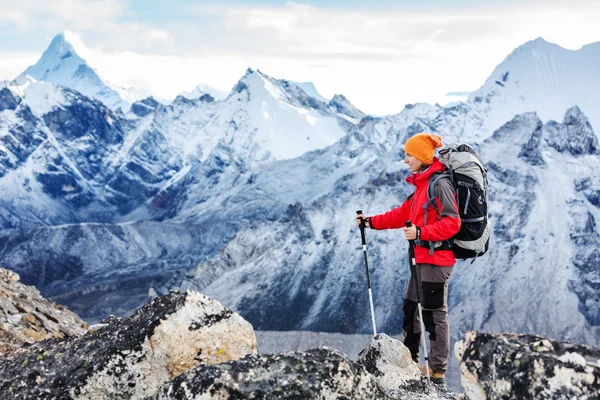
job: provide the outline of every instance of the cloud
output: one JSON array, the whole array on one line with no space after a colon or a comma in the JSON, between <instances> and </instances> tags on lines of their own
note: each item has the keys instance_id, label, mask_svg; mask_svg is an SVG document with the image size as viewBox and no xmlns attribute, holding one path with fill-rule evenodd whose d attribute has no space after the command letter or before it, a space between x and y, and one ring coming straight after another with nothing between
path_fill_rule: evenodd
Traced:
<instances>
[{"instance_id":1,"label":"cloud","mask_svg":"<svg viewBox=\"0 0 600 400\"><path fill-rule=\"evenodd\" d=\"M12 80L21 73L29 66L34 64L39 58L41 54L35 53L0 53L0 80L7 79Z\"/></svg>"},{"instance_id":2,"label":"cloud","mask_svg":"<svg viewBox=\"0 0 600 400\"><path fill-rule=\"evenodd\" d=\"M0 6L3 10L0 20L5 26L10 24L18 30L23 30L43 27L44 24L69 23L77 30L96 29L104 23L112 21L123 13L124 7L123 2L119 0L57 0L51 1L25 0L14 1L2 0Z\"/></svg>"},{"instance_id":3,"label":"cloud","mask_svg":"<svg viewBox=\"0 0 600 400\"><path fill-rule=\"evenodd\" d=\"M124 0L55 0L51 1L39 0L0 0L0 29L10 30L19 33L40 34L51 37L64 30L76 32L96 47L105 48L115 51L124 50L148 51L154 49L157 43L168 42L172 35L168 31L146 24L135 21L135 13Z\"/></svg>"},{"instance_id":4,"label":"cloud","mask_svg":"<svg viewBox=\"0 0 600 400\"><path fill-rule=\"evenodd\" d=\"M300 81L312 81L325 97L342 92L357 106L367 112L382 114L399 112L406 103L424 101L433 103L449 92L476 90L496 67L516 47L539 36L570 49L576 49L587 43L600 40L596 21L600 19L600 2L587 0L557 1L529 1L503 6L468 8L436 8L386 11L379 9L328 9L292 2L277 6L189 3L164 11L164 18L151 23L138 21L137 11L121 0L63 0L56 2L41 2L22 0L0 16L0 27L12 24L17 29L41 30L51 36L66 28L77 32L89 49L88 62L110 81L122 85L144 85L160 97L172 97L182 90L190 90L200 82L228 91L242 75L247 67L257 68L274 77Z\"/></svg>"}]
</instances>

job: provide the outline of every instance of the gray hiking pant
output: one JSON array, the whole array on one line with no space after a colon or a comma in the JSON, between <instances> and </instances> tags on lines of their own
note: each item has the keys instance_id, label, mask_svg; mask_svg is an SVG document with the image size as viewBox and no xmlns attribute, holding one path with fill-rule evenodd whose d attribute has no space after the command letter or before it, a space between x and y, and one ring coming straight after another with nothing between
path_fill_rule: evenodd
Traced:
<instances>
[{"instance_id":1,"label":"gray hiking pant","mask_svg":"<svg viewBox=\"0 0 600 400\"><path fill-rule=\"evenodd\" d=\"M449 353L449 340L450 336L448 314L448 281L453 270L453 266L447 267L442 267L429 264L416 264L416 272L420 291L425 329L429 334L429 365L434 371L444 373L447 369ZM404 313L403 330L405 335L404 343L410 350L414 361L418 360L421 332L417 303L417 297L412 274L407 289L403 309Z\"/></svg>"}]
</instances>

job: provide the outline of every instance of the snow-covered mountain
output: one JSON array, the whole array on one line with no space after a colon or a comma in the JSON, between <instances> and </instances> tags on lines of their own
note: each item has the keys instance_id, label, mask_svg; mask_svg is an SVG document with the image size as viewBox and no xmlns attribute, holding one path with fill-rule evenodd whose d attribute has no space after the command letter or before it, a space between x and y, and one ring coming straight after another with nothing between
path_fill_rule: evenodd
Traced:
<instances>
[{"instance_id":1,"label":"snow-covered mountain","mask_svg":"<svg viewBox=\"0 0 600 400\"><path fill-rule=\"evenodd\" d=\"M515 115L524 112L536 112L544 120L560 120L567 108L576 105L587 115L595 132L600 131L600 78L594 66L600 64L600 42L589 44L578 50L568 50L539 38L524 44L513 51L502 63L498 65L480 89L470 94L468 102L474 109L487 115L486 122L489 134Z\"/></svg>"},{"instance_id":2,"label":"snow-covered mountain","mask_svg":"<svg viewBox=\"0 0 600 400\"><path fill-rule=\"evenodd\" d=\"M179 95L190 100L194 100L198 99L207 94L211 96L215 100L222 100L226 98L228 94L225 92L205 84L200 84L190 91L184 91Z\"/></svg>"},{"instance_id":3,"label":"snow-covered mountain","mask_svg":"<svg viewBox=\"0 0 600 400\"><path fill-rule=\"evenodd\" d=\"M359 114L342 96L325 104L296 85L250 69L225 100L179 98L168 106L146 101L144 115L129 120L101 103L69 89L43 82L3 83L0 89L0 222L5 229L0 238L0 263L18 271L24 280L88 318L97 319L109 313L127 313L152 295L173 288L197 288L242 313L258 329L370 332L370 314L359 235L353 220L357 208L374 215L399 204L412 190L404 181L407 171L403 163L402 145L410 135L425 130L441 134L447 144L459 140L476 144L489 169L491 219L494 229L490 253L472 264L459 262L451 282L451 320L455 339L471 328L528 332L598 345L600 320L598 230L600 183L595 167L600 160L593 122L580 106L589 95L580 92L555 121L539 117L548 111L529 112L526 92L479 89L485 96L445 107L415 104L392 116L379 118ZM401 330L401 302L408 278L406 246L399 232L368 232L367 236L378 327L384 332L397 333ZM525 62L509 75L532 76L537 64ZM539 53L553 50L537 40L522 47ZM516 111L494 130L492 120L509 109ZM574 82L579 78L566 73L564 82Z\"/></svg>"},{"instance_id":4,"label":"snow-covered mountain","mask_svg":"<svg viewBox=\"0 0 600 400\"><path fill-rule=\"evenodd\" d=\"M123 88L109 83L102 79L94 69L88 65L86 61L79 56L69 40L70 32L63 32L54 37L54 38L37 63L29 67L20 75L15 80L22 85L28 76L38 81L52 82L64 86L101 101L112 109L121 109L127 111L132 103L148 96L143 91L131 88Z\"/></svg>"},{"instance_id":5,"label":"snow-covered mountain","mask_svg":"<svg viewBox=\"0 0 600 400\"><path fill-rule=\"evenodd\" d=\"M269 77L257 71L249 70L226 100L215 102L210 96L192 100L180 97L169 106L162 105L151 98L135 103L132 112L143 118L130 119L121 117L103 104L65 87L28 78L16 83L3 82L3 106L6 110L0 117L0 133L9 148L12 143L44 147L6 152L6 176L0 178L0 185L12 194L4 199L5 228L26 229L37 226L81 222L103 222L119 220L129 221L135 217L126 215L145 203L151 203L158 192L166 193L189 179L194 179L200 164L205 168L221 168L224 162L232 162L236 169L249 163L295 157L308 151L328 146L344 136L351 125L343 110L329 111L328 106L310 97L300 89ZM45 185L30 187L22 183L39 182L42 175L48 178ZM35 149L41 154L36 158L26 158ZM145 216L145 207L134 216ZM16 160L28 165L21 169ZM37 216L24 218L30 211ZM23 135L40 138L34 141Z\"/></svg>"},{"instance_id":6,"label":"snow-covered mountain","mask_svg":"<svg viewBox=\"0 0 600 400\"><path fill-rule=\"evenodd\" d=\"M319 93L315 86L312 82L291 82L293 83L303 90L305 93L319 101L326 103L329 101Z\"/></svg>"},{"instance_id":7,"label":"snow-covered mountain","mask_svg":"<svg viewBox=\"0 0 600 400\"><path fill-rule=\"evenodd\" d=\"M459 141L477 143L489 137L501 126L518 114L536 111L542 120L562 120L565 111L576 104L588 117L595 132L600 131L600 109L595 105L600 103L600 77L591 65L597 65L600 58L600 42L587 45L576 51L568 50L539 38L524 44L513 51L502 63L497 66L481 88L471 93L465 102L454 102L444 106L421 103L408 105L398 114L388 117L403 125L410 125L442 134L447 142Z\"/></svg>"},{"instance_id":8,"label":"snow-covered mountain","mask_svg":"<svg viewBox=\"0 0 600 400\"><path fill-rule=\"evenodd\" d=\"M182 150L188 158L204 161L213 151L226 147L240 160L251 161L277 160L296 157L309 151L322 148L334 143L346 134L343 121L334 113L329 112L326 105L317 101L295 86L272 78L260 72L249 69L224 101L215 102L202 98L195 101L181 100L164 109L153 121L153 125L162 132Z\"/></svg>"}]
</instances>

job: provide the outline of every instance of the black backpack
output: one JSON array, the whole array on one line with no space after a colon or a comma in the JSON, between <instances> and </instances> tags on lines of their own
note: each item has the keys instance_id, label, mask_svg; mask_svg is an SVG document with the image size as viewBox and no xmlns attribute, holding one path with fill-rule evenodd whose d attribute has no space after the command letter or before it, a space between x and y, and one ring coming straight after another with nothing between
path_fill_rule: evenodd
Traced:
<instances>
[{"instance_id":1,"label":"black backpack","mask_svg":"<svg viewBox=\"0 0 600 400\"><path fill-rule=\"evenodd\" d=\"M470 145L466 144L459 144L439 150L440 160L447 170L436 174L431 177L428 184L428 204L432 204L439 218L439 213L435 199L435 184L442 178L448 177L455 188L459 214L461 221L461 227L459 231L453 238L451 248L456 258L461 259L475 258L484 254L488 251L491 228L488 222L488 214L487 195L488 189L487 172L482 161Z\"/></svg>"}]
</instances>

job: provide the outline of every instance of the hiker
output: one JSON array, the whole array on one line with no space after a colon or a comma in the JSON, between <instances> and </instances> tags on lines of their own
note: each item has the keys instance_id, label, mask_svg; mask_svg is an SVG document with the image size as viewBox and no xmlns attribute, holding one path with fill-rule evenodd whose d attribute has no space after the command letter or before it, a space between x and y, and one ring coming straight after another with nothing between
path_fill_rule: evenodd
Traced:
<instances>
[{"instance_id":1,"label":"hiker","mask_svg":"<svg viewBox=\"0 0 600 400\"><path fill-rule=\"evenodd\" d=\"M425 211L424 206L429 201L427 192L429 180L435 173L444 171L444 167L438 158L434 157L435 150L442 146L442 137L423 132L412 136L404 145L405 161L412 173L406 180L417 188L415 192L406 199L401 206L385 213L368 217L362 213L356 217L357 223L365 218L367 227L377 230L402 228L406 239L415 241L415 256L417 281L421 295L424 325L430 339L429 363L432 382L443 384L449 356L449 328L447 299L448 295L448 282L455 263L455 258L451 249L451 238L459 231L461 224L454 187L448 177L441 178L434 187L438 213L430 203ZM404 343L410 351L414 361L418 363L418 354L420 345L421 331L417 310L417 295L412 272L402 308L404 314L403 329L405 334ZM406 228L405 221L412 221L412 226ZM426 375L426 366L421 366L421 372Z\"/></svg>"}]
</instances>

